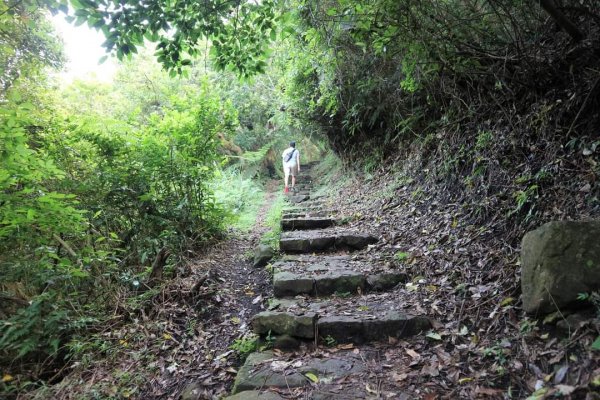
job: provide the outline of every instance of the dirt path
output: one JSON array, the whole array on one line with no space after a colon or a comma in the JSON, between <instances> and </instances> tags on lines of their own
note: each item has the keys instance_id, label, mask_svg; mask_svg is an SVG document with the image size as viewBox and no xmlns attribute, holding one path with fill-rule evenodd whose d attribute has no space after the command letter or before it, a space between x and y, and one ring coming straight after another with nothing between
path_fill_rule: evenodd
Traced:
<instances>
[{"instance_id":1,"label":"dirt path","mask_svg":"<svg viewBox=\"0 0 600 400\"><path fill-rule=\"evenodd\" d=\"M229 394L240 363L239 355L229 348L233 342L250 331L250 317L263 309L263 305L272 292L269 275L263 268L252 268L252 251L268 228L264 219L279 190L277 181L268 183L263 205L258 214L255 226L249 233L231 231L226 239L190 259L185 267L178 271L177 276L158 292L149 292L144 296L135 299L136 304L124 304L132 299L123 298L115 307L127 314L124 321L120 316L112 325L103 326L90 348L83 349L90 357L83 357L84 361L68 367L70 371L62 382L35 393L35 398L74 399L110 398L115 399L180 399L183 391L188 393L186 399L217 399Z\"/></svg>"}]
</instances>

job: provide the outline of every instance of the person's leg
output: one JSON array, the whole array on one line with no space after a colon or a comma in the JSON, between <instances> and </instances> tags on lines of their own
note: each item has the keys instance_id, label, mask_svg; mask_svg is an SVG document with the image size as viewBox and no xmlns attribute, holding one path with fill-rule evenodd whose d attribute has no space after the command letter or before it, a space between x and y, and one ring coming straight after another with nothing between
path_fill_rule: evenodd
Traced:
<instances>
[{"instance_id":1,"label":"person's leg","mask_svg":"<svg viewBox=\"0 0 600 400\"><path fill-rule=\"evenodd\" d=\"M295 169L296 171L296 166L292 166L290 169L291 180L291 184L292 190L294 190L296 179L296 174Z\"/></svg>"},{"instance_id":2,"label":"person's leg","mask_svg":"<svg viewBox=\"0 0 600 400\"><path fill-rule=\"evenodd\" d=\"M284 188L287 189L288 185L289 169L287 166L284 166Z\"/></svg>"}]
</instances>

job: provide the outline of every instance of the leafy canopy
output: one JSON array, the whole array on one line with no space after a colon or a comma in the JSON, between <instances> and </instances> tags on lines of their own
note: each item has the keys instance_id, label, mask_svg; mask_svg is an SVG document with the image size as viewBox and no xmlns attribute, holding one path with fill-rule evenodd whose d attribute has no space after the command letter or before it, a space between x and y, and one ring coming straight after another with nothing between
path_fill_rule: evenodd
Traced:
<instances>
[{"instance_id":1,"label":"leafy canopy","mask_svg":"<svg viewBox=\"0 0 600 400\"><path fill-rule=\"evenodd\" d=\"M277 38L276 24L279 19L275 15L274 0L256 1L205 0L201 1L185 0L68 0L74 11L67 17L69 21L79 25L87 22L88 26L101 30L107 39L103 46L109 51L115 52L119 60L129 56L144 44L144 39L157 44L156 58L173 76L182 73L184 67L191 64L191 58L200 55L206 47L209 40L212 41L212 52L218 69L230 69L245 77L265 71L268 42Z\"/></svg>"}]
</instances>

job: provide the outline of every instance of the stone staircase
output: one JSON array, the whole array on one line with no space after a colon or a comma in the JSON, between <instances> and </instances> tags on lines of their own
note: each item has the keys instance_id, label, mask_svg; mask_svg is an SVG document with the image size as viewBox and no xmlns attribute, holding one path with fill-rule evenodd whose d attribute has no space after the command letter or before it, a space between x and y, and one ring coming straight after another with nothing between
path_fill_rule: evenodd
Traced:
<instances>
[{"instance_id":1,"label":"stone staircase","mask_svg":"<svg viewBox=\"0 0 600 400\"><path fill-rule=\"evenodd\" d=\"M284 256L274 264L273 286L275 298L270 301L268 310L255 315L252 322L254 332L272 341L274 349L251 354L238 372L230 400L243 399L269 400L302 398L311 399L349 399L374 398L364 385L353 386L352 393L344 393L344 382L351 382L368 372L368 359L378 356L366 349L361 352L360 346L422 334L431 328L431 322L427 317L404 314L402 305L386 292L407 280L407 275L362 257L360 251L379 240L374 235L337 225L335 209L327 199L312 197L313 189L309 166L298 179L298 190L288 196L289 206L283 213L280 249ZM323 354L322 345L336 345L335 353Z\"/></svg>"}]
</instances>

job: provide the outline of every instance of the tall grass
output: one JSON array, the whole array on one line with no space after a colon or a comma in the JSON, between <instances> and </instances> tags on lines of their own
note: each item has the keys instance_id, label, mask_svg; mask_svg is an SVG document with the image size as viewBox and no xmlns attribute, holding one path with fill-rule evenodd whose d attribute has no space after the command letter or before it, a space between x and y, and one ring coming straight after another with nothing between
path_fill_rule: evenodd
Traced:
<instances>
[{"instance_id":1,"label":"tall grass","mask_svg":"<svg viewBox=\"0 0 600 400\"><path fill-rule=\"evenodd\" d=\"M262 205L264 200L264 190L261 183L258 180L245 178L238 167L229 167L220 172L218 177L211 185L217 203L225 207L229 214L229 222L231 226L243 231L247 231L251 229L255 222L258 211Z\"/></svg>"},{"instance_id":2,"label":"tall grass","mask_svg":"<svg viewBox=\"0 0 600 400\"><path fill-rule=\"evenodd\" d=\"M266 222L270 229L270 230L263 235L261 239L261 243L269 245L276 250L279 249L279 240L281 232L281 221L283 210L285 203L285 197L281 192L277 196L268 212L266 219Z\"/></svg>"}]
</instances>

